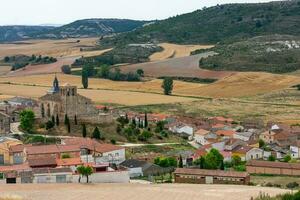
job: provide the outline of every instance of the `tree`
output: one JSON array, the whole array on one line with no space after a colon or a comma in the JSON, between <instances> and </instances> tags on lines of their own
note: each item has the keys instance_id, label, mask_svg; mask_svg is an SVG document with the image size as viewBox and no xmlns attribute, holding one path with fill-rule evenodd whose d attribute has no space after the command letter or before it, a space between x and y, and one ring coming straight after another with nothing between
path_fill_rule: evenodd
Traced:
<instances>
[{"instance_id":1,"label":"tree","mask_svg":"<svg viewBox=\"0 0 300 200\"><path fill-rule=\"evenodd\" d=\"M145 112L144 121L144 128L147 128L148 126L148 121L147 112Z\"/></svg>"},{"instance_id":2,"label":"tree","mask_svg":"<svg viewBox=\"0 0 300 200\"><path fill-rule=\"evenodd\" d=\"M265 147L265 143L264 140L260 139L259 142L259 148L261 148Z\"/></svg>"},{"instance_id":3,"label":"tree","mask_svg":"<svg viewBox=\"0 0 300 200\"><path fill-rule=\"evenodd\" d=\"M241 164L242 162L241 157L237 155L233 155L232 158L232 162L231 160L232 166L237 166Z\"/></svg>"},{"instance_id":4,"label":"tree","mask_svg":"<svg viewBox=\"0 0 300 200\"><path fill-rule=\"evenodd\" d=\"M288 162L292 160L290 159L292 159L290 154L288 154L284 156L284 162Z\"/></svg>"},{"instance_id":5,"label":"tree","mask_svg":"<svg viewBox=\"0 0 300 200\"><path fill-rule=\"evenodd\" d=\"M183 160L181 155L180 154L178 166L179 168L183 168Z\"/></svg>"},{"instance_id":6,"label":"tree","mask_svg":"<svg viewBox=\"0 0 300 200\"><path fill-rule=\"evenodd\" d=\"M5 64L6 63L10 61L10 59L7 55L4 59Z\"/></svg>"},{"instance_id":7,"label":"tree","mask_svg":"<svg viewBox=\"0 0 300 200\"><path fill-rule=\"evenodd\" d=\"M54 126L55 122L55 118L54 115L52 115L51 120Z\"/></svg>"},{"instance_id":8,"label":"tree","mask_svg":"<svg viewBox=\"0 0 300 200\"><path fill-rule=\"evenodd\" d=\"M92 138L97 139L101 139L101 134L98 128L99 127L95 127L94 132L93 130Z\"/></svg>"},{"instance_id":9,"label":"tree","mask_svg":"<svg viewBox=\"0 0 300 200\"><path fill-rule=\"evenodd\" d=\"M56 126L59 126L60 124L60 122L58 114L56 116Z\"/></svg>"},{"instance_id":10,"label":"tree","mask_svg":"<svg viewBox=\"0 0 300 200\"><path fill-rule=\"evenodd\" d=\"M71 132L71 126L69 122L67 125L68 134L69 133Z\"/></svg>"},{"instance_id":11,"label":"tree","mask_svg":"<svg viewBox=\"0 0 300 200\"><path fill-rule=\"evenodd\" d=\"M287 188L292 190L300 186L299 185L297 182L291 182L286 185Z\"/></svg>"},{"instance_id":12,"label":"tree","mask_svg":"<svg viewBox=\"0 0 300 200\"><path fill-rule=\"evenodd\" d=\"M42 104L41 107L41 115L43 119L45 116L45 111L44 104Z\"/></svg>"},{"instance_id":13,"label":"tree","mask_svg":"<svg viewBox=\"0 0 300 200\"><path fill-rule=\"evenodd\" d=\"M88 87L88 71L85 69L83 69L82 72L82 84L84 89L87 89Z\"/></svg>"},{"instance_id":14,"label":"tree","mask_svg":"<svg viewBox=\"0 0 300 200\"><path fill-rule=\"evenodd\" d=\"M275 161L276 160L275 156L271 155L268 157L269 162L270 161Z\"/></svg>"},{"instance_id":15,"label":"tree","mask_svg":"<svg viewBox=\"0 0 300 200\"><path fill-rule=\"evenodd\" d=\"M223 161L224 159L222 155L223 154L220 154L218 150L213 148L214 149L211 149L209 153L208 152L206 156L205 157L205 161L204 168L207 169L220 169Z\"/></svg>"},{"instance_id":16,"label":"tree","mask_svg":"<svg viewBox=\"0 0 300 200\"><path fill-rule=\"evenodd\" d=\"M49 130L53 128L55 124L54 125L53 121L49 121L51 120L47 121L46 126L46 130Z\"/></svg>"},{"instance_id":17,"label":"tree","mask_svg":"<svg viewBox=\"0 0 300 200\"><path fill-rule=\"evenodd\" d=\"M87 134L86 126L84 123L82 126L82 137L86 138Z\"/></svg>"},{"instance_id":18,"label":"tree","mask_svg":"<svg viewBox=\"0 0 300 200\"><path fill-rule=\"evenodd\" d=\"M78 168L77 166L77 171L80 175L81 176L85 176L86 178L86 183L89 183L89 176L93 174L93 169L89 166L84 167L86 166L79 166ZM82 178L79 178L79 184L81 179Z\"/></svg>"},{"instance_id":19,"label":"tree","mask_svg":"<svg viewBox=\"0 0 300 200\"><path fill-rule=\"evenodd\" d=\"M169 77L165 77L167 78L164 78L162 85L163 91L164 89L164 94L166 95L170 95L172 94L173 86L173 79Z\"/></svg>"},{"instance_id":20,"label":"tree","mask_svg":"<svg viewBox=\"0 0 300 200\"><path fill-rule=\"evenodd\" d=\"M71 69L69 65L63 65L61 68L62 73L67 74L71 74Z\"/></svg>"},{"instance_id":21,"label":"tree","mask_svg":"<svg viewBox=\"0 0 300 200\"><path fill-rule=\"evenodd\" d=\"M137 69L136 73L140 76L143 77L144 75L144 70L142 69Z\"/></svg>"},{"instance_id":22,"label":"tree","mask_svg":"<svg viewBox=\"0 0 300 200\"><path fill-rule=\"evenodd\" d=\"M24 110L20 113L20 125L21 129L23 129L25 131L30 132L33 128L34 123L35 119L35 115L33 111L28 109Z\"/></svg>"},{"instance_id":23,"label":"tree","mask_svg":"<svg viewBox=\"0 0 300 200\"><path fill-rule=\"evenodd\" d=\"M77 119L77 115L74 116L74 121L75 125L78 125Z\"/></svg>"},{"instance_id":24,"label":"tree","mask_svg":"<svg viewBox=\"0 0 300 200\"><path fill-rule=\"evenodd\" d=\"M65 113L64 124L67 125L70 123L69 120L67 113L66 115Z\"/></svg>"}]
</instances>

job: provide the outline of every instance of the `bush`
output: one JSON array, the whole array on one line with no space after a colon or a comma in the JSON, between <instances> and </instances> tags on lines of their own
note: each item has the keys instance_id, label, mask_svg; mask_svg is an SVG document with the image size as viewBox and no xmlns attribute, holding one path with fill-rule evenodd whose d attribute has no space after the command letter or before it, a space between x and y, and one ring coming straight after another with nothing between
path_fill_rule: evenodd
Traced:
<instances>
[{"instance_id":1,"label":"bush","mask_svg":"<svg viewBox=\"0 0 300 200\"><path fill-rule=\"evenodd\" d=\"M111 144L115 145L116 144L116 140L114 139L112 139L110 140Z\"/></svg>"},{"instance_id":2,"label":"bush","mask_svg":"<svg viewBox=\"0 0 300 200\"><path fill-rule=\"evenodd\" d=\"M71 74L71 69L69 65L64 65L61 67L61 71L65 74Z\"/></svg>"},{"instance_id":3,"label":"bush","mask_svg":"<svg viewBox=\"0 0 300 200\"><path fill-rule=\"evenodd\" d=\"M62 157L62 159L66 159L71 158L70 154L63 154Z\"/></svg>"},{"instance_id":4,"label":"bush","mask_svg":"<svg viewBox=\"0 0 300 200\"><path fill-rule=\"evenodd\" d=\"M299 184L296 182L291 182L289 183L285 186L289 189L293 189L299 187Z\"/></svg>"},{"instance_id":5,"label":"bush","mask_svg":"<svg viewBox=\"0 0 300 200\"><path fill-rule=\"evenodd\" d=\"M56 125L52 122L54 121L50 121L50 120L46 122L45 127L46 125L46 130L49 130L51 129Z\"/></svg>"}]
</instances>

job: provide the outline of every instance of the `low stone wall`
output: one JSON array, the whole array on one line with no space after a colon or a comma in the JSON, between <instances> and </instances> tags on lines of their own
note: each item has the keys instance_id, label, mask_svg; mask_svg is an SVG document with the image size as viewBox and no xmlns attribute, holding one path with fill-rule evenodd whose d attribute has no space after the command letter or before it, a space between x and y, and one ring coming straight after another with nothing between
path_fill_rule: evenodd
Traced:
<instances>
[{"instance_id":1,"label":"low stone wall","mask_svg":"<svg viewBox=\"0 0 300 200\"><path fill-rule=\"evenodd\" d=\"M130 180L129 171L114 171L112 172L101 172L92 174L89 178L89 182L92 183L129 183ZM73 175L73 183L78 183L79 177L79 175ZM85 183L86 181L86 177L81 177L81 183Z\"/></svg>"}]
</instances>

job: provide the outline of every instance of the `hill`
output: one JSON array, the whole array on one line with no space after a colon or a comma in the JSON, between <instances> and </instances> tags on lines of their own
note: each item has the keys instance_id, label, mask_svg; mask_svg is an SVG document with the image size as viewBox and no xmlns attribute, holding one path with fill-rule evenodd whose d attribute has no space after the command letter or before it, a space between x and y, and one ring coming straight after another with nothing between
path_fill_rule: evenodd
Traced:
<instances>
[{"instance_id":1,"label":"hill","mask_svg":"<svg viewBox=\"0 0 300 200\"><path fill-rule=\"evenodd\" d=\"M129 33L119 35L101 40L101 45L106 47L111 46L128 44L132 43L163 42L182 44L214 44L221 41L228 40L232 40L268 34L278 34L299 35L300 31L300 0L293 0L291 1L284 1L267 3L245 4L235 4L219 5L214 7L206 8L190 13L181 15L157 22Z\"/></svg>"},{"instance_id":2,"label":"hill","mask_svg":"<svg viewBox=\"0 0 300 200\"><path fill-rule=\"evenodd\" d=\"M270 36L261 36L252 38L244 41L236 42L229 44L224 44L218 45L211 50L217 52L218 54L210 57L201 59L200 62L200 67L203 69L215 70L220 71L228 70L233 71L262 71L274 73L282 73L293 72L300 69L300 37L281 35L272 35ZM200 50L201 53L203 50Z\"/></svg>"},{"instance_id":3,"label":"hill","mask_svg":"<svg viewBox=\"0 0 300 200\"><path fill-rule=\"evenodd\" d=\"M86 19L82 20L79 20L69 24L58 27L50 26L0 26L0 42L7 42L18 41L28 39L53 39L72 38L104 36L106 35L126 32L131 31L148 23L147 21L141 21L122 19Z\"/></svg>"},{"instance_id":4,"label":"hill","mask_svg":"<svg viewBox=\"0 0 300 200\"><path fill-rule=\"evenodd\" d=\"M0 42L5 42L18 41L22 40L29 39L34 35L41 32L46 32L51 30L55 28L54 27L46 26L0 26Z\"/></svg>"},{"instance_id":5,"label":"hill","mask_svg":"<svg viewBox=\"0 0 300 200\"><path fill-rule=\"evenodd\" d=\"M141 27L148 22L144 21L140 21L123 19L85 19L83 20L79 20L69 24L59 27L53 29L49 31L43 31L35 35L31 35L32 37L41 38L60 38L91 37L102 36L111 34L120 33L131 31L139 27Z\"/></svg>"}]
</instances>

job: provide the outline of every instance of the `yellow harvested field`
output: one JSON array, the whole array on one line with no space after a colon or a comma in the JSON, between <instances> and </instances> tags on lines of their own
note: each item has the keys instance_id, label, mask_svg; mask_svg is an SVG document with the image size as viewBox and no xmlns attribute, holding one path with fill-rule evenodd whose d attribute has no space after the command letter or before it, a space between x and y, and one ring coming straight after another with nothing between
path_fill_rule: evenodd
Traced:
<instances>
[{"instance_id":1,"label":"yellow harvested field","mask_svg":"<svg viewBox=\"0 0 300 200\"><path fill-rule=\"evenodd\" d=\"M191 83L180 81L174 81L174 89L173 93L177 95L187 96L204 97L225 98L238 97L251 96L284 89L299 83L299 78L295 76L277 75L266 73L249 72L245 73L238 73L224 78L214 83L210 84ZM102 79L97 79L91 78L89 81L89 88L93 89L127 91L133 91L149 93L162 93L162 87L161 89L162 80L156 79L144 82L121 82ZM45 86L50 87L54 78L54 74L44 75L37 75L18 77L12 77L0 78L0 83L10 83L22 85L26 84L40 86ZM57 74L58 78L61 83L67 83L81 87L82 87L80 76Z\"/></svg>"},{"instance_id":2,"label":"yellow harvested field","mask_svg":"<svg viewBox=\"0 0 300 200\"><path fill-rule=\"evenodd\" d=\"M196 50L199 49L206 49L211 48L214 46L212 45L180 45L168 43L162 43L158 45L162 47L165 49L161 52L158 52L151 55L150 57L150 61L157 61L164 60L170 58L177 58L182 57L189 56L191 52Z\"/></svg>"},{"instance_id":3,"label":"yellow harvested field","mask_svg":"<svg viewBox=\"0 0 300 200\"><path fill-rule=\"evenodd\" d=\"M94 51L80 51L80 48L93 47L97 42L99 38L72 38L74 39L52 40L31 40L12 43L0 44L0 58L7 56L20 54L29 55L35 54L36 55L45 55L52 56L57 58L62 57L68 57L73 56L71 57L90 56L99 55L108 50Z\"/></svg>"},{"instance_id":4,"label":"yellow harvested field","mask_svg":"<svg viewBox=\"0 0 300 200\"><path fill-rule=\"evenodd\" d=\"M161 84L162 86L162 80L156 79L150 81L142 82L125 82L113 81L104 79L89 78L89 89L93 89L116 90L127 91L152 92L150 93L162 93ZM9 83L25 85L48 86L47 87L53 86L52 85L54 77L54 74L45 74L41 75L34 75L28 76L12 77L0 78L0 83ZM80 76L69 75L61 74L57 74L58 80L59 78L60 83L68 83L72 85L76 85L78 88L82 87L81 78ZM197 90L198 88L203 86L202 84L198 84L179 81L174 81L174 93L177 93L177 91L193 90Z\"/></svg>"},{"instance_id":5,"label":"yellow harvested field","mask_svg":"<svg viewBox=\"0 0 300 200\"><path fill-rule=\"evenodd\" d=\"M176 91L179 93L184 93L188 95L197 95L218 98L223 98L240 97L251 96L279 90L290 87L294 85L299 83L299 78L295 76L281 75L277 75L268 73L258 72L247 72L243 73L237 73L233 75L224 78L212 84L207 85L200 87L196 90L180 91Z\"/></svg>"},{"instance_id":6,"label":"yellow harvested field","mask_svg":"<svg viewBox=\"0 0 300 200\"><path fill-rule=\"evenodd\" d=\"M10 72L11 70L11 66L0 66L0 76L3 75L4 75Z\"/></svg>"},{"instance_id":7,"label":"yellow harvested field","mask_svg":"<svg viewBox=\"0 0 300 200\"><path fill-rule=\"evenodd\" d=\"M87 184L38 184L24 184L10 185L4 184L0 189L0 197L4 195L17 195L24 198L24 200L30 199L31 200L38 200L45 199L45 195L47 200L58 200L62 199L67 200L93 200L97 199L124 200L180 200L186 199L191 200L197 200L201 199L206 200L248 200L252 198L256 198L262 192L271 196L288 192L289 191L277 188L257 187L252 186L232 185L214 185L182 184Z\"/></svg>"},{"instance_id":8,"label":"yellow harvested field","mask_svg":"<svg viewBox=\"0 0 300 200\"><path fill-rule=\"evenodd\" d=\"M95 103L108 103L126 105L130 106L139 105L165 104L169 103L186 102L192 101L195 99L189 98L172 96L168 96L157 94L136 92L124 91L101 90L91 89L83 90L85 89L79 89L80 94L92 99ZM49 89L49 87L36 86L20 85L4 84L0 84L0 93L3 94L13 96L20 96L34 98L38 98L45 94Z\"/></svg>"}]
</instances>

